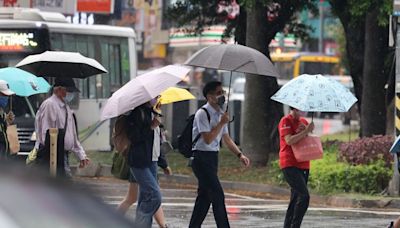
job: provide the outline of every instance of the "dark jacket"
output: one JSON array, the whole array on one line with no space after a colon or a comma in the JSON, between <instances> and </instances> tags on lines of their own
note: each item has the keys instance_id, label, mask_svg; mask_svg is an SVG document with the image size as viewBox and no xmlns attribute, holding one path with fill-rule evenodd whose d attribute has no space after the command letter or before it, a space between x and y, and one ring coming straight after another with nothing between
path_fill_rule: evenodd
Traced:
<instances>
[{"instance_id":1,"label":"dark jacket","mask_svg":"<svg viewBox=\"0 0 400 228\"><path fill-rule=\"evenodd\" d=\"M145 104L134 109L129 115L128 121L127 132L128 136L131 141L131 145L128 154L128 163L131 167L140 168L146 168L151 166L152 160L152 156L154 137L154 132L151 128L152 118L152 109Z\"/></svg>"}]
</instances>

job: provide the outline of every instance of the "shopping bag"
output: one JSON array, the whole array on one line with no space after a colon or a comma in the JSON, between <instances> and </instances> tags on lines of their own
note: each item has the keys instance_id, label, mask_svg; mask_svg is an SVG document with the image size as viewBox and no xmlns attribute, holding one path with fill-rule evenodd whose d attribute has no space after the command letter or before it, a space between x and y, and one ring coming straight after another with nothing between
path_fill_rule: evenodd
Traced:
<instances>
[{"instance_id":1,"label":"shopping bag","mask_svg":"<svg viewBox=\"0 0 400 228\"><path fill-rule=\"evenodd\" d=\"M301 140L297 143L291 146L295 157L298 162L302 162L307 161L321 159L323 156L323 150L321 141L319 137L317 136L308 136Z\"/></svg>"},{"instance_id":2,"label":"shopping bag","mask_svg":"<svg viewBox=\"0 0 400 228\"><path fill-rule=\"evenodd\" d=\"M29 165L34 164L35 160L36 162L37 154L37 149L35 148L33 148L29 153L26 159L26 165Z\"/></svg>"},{"instance_id":3,"label":"shopping bag","mask_svg":"<svg viewBox=\"0 0 400 228\"><path fill-rule=\"evenodd\" d=\"M17 129L16 125L10 125L8 126L7 127L7 136L9 144L9 150L11 154L15 154L19 152L20 148L20 144L19 142Z\"/></svg>"},{"instance_id":4,"label":"shopping bag","mask_svg":"<svg viewBox=\"0 0 400 228\"><path fill-rule=\"evenodd\" d=\"M113 161L111 169L111 174L112 172L113 176L119 179L127 180L129 177L129 166L126 157L121 153L116 152L113 157Z\"/></svg>"}]
</instances>

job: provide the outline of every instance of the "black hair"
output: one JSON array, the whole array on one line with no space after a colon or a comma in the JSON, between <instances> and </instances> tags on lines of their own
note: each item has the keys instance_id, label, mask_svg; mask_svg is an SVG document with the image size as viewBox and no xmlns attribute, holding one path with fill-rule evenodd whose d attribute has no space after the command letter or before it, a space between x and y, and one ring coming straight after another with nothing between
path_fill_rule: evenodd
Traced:
<instances>
[{"instance_id":1,"label":"black hair","mask_svg":"<svg viewBox=\"0 0 400 228\"><path fill-rule=\"evenodd\" d=\"M204 86L203 91L203 95L207 100L207 95L211 92L215 91L217 87L222 86L222 83L219 81L212 81L210 82L209 82Z\"/></svg>"}]
</instances>

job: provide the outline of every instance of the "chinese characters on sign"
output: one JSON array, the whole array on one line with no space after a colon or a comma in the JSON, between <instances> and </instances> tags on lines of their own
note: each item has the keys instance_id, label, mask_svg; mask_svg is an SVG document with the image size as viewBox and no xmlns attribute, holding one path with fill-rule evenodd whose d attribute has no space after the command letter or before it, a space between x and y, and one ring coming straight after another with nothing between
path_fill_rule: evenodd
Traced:
<instances>
[{"instance_id":1,"label":"chinese characters on sign","mask_svg":"<svg viewBox=\"0 0 400 228\"><path fill-rule=\"evenodd\" d=\"M0 51L28 51L37 47L39 45L38 44L35 40L35 38L34 33L27 33L23 32L19 33L5 32L1 32L0 35Z\"/></svg>"}]
</instances>

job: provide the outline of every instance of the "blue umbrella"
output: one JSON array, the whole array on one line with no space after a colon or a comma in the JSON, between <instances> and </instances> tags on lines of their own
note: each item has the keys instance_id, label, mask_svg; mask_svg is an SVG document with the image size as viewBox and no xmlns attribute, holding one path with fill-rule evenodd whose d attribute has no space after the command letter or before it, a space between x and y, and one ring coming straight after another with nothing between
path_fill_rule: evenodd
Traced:
<instances>
[{"instance_id":1,"label":"blue umbrella","mask_svg":"<svg viewBox=\"0 0 400 228\"><path fill-rule=\"evenodd\" d=\"M18 68L10 67L0 69L0 79L6 81L9 85L11 90L15 92L19 96L27 97L36 94L47 93L51 87L45 79L41 77L37 77L34 75Z\"/></svg>"},{"instance_id":2,"label":"blue umbrella","mask_svg":"<svg viewBox=\"0 0 400 228\"><path fill-rule=\"evenodd\" d=\"M271 99L290 106L299 110L309 112L347 112L358 99L344 86L335 80L321 75L310 75L304 74L291 80L287 83L271 97Z\"/></svg>"},{"instance_id":3,"label":"blue umbrella","mask_svg":"<svg viewBox=\"0 0 400 228\"><path fill-rule=\"evenodd\" d=\"M392 145L389 151L392 153L399 153L400 151L400 136L398 137L397 137L395 141Z\"/></svg>"}]
</instances>

